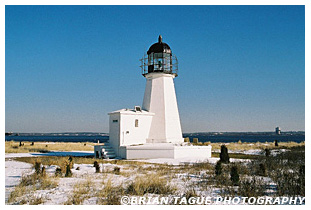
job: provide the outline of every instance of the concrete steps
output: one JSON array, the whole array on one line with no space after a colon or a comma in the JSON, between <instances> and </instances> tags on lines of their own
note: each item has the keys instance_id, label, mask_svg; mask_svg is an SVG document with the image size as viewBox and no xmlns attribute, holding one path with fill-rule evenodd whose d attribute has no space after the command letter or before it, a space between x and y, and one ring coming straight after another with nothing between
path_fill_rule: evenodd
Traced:
<instances>
[{"instance_id":1,"label":"concrete steps","mask_svg":"<svg viewBox=\"0 0 311 210\"><path fill-rule=\"evenodd\" d=\"M109 159L113 159L116 158L116 155L113 149L110 145L108 141L107 143L104 143L103 147L102 145L102 150L105 157Z\"/></svg>"}]
</instances>

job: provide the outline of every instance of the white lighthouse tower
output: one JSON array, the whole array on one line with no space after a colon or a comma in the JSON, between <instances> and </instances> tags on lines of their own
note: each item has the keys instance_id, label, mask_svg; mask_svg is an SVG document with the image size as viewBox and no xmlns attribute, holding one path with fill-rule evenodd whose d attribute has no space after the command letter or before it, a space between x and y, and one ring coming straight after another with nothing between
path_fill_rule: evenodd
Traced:
<instances>
[{"instance_id":1,"label":"white lighthouse tower","mask_svg":"<svg viewBox=\"0 0 311 210\"><path fill-rule=\"evenodd\" d=\"M174 84L174 78L178 76L178 65L176 56L173 55L171 49L168 44L162 42L162 37L159 36L158 42L151 46L141 61L142 74L146 79L146 85L142 107L136 106L132 109L122 109L109 113L109 144L102 145L98 145L94 147L96 157L117 157L127 159L170 158L175 159L179 158L204 159L211 157L211 146L195 146L188 143L183 140Z\"/></svg>"},{"instance_id":2,"label":"white lighthouse tower","mask_svg":"<svg viewBox=\"0 0 311 210\"><path fill-rule=\"evenodd\" d=\"M180 121L176 97L174 83L173 79L177 76L177 72L178 66L176 57L172 55L172 52L168 44L162 42L162 36L160 35L158 39L158 42L152 45L147 52L147 56L142 59L143 63L142 64L143 76L147 79L142 109L155 114L152 120L149 135L147 139L147 143L182 143L183 141Z\"/></svg>"}]
</instances>

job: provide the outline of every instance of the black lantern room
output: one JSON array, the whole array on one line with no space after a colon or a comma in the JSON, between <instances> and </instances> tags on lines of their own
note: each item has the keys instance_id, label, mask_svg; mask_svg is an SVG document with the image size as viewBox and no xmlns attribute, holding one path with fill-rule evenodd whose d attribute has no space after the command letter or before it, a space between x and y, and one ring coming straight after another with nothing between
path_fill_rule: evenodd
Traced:
<instances>
[{"instance_id":1,"label":"black lantern room","mask_svg":"<svg viewBox=\"0 0 311 210\"><path fill-rule=\"evenodd\" d=\"M177 58L172 53L171 49L168 44L162 42L162 36L160 35L158 39L158 42L153 44L149 49L146 54L141 60L142 64L141 66L142 70L142 74L145 76L146 74L153 73L162 73L173 74L177 77L178 65Z\"/></svg>"}]
</instances>

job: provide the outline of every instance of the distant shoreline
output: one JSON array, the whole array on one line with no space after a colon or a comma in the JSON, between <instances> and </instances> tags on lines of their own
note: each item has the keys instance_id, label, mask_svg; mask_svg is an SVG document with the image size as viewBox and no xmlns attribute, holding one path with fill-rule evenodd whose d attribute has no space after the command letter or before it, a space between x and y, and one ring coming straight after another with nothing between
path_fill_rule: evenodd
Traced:
<instances>
[{"instance_id":1,"label":"distant shoreline","mask_svg":"<svg viewBox=\"0 0 311 210\"><path fill-rule=\"evenodd\" d=\"M5 136L54 136L109 136L109 133L99 132L65 132L47 133L43 133L31 132L27 133L21 132L7 132L6 131ZM186 132L182 134L187 136L191 135L277 135L274 131L246 132L223 132L218 131L214 132ZM281 135L305 135L305 131L283 131L282 130Z\"/></svg>"},{"instance_id":2,"label":"distant shoreline","mask_svg":"<svg viewBox=\"0 0 311 210\"><path fill-rule=\"evenodd\" d=\"M189 138L192 143L194 138L198 138L199 141L203 143L208 142L214 143L245 142L251 143L262 142L274 142L276 139L280 142L295 142L299 143L305 141L305 132L299 131L295 132L282 132L281 135L278 135L273 132L225 132L217 133L213 132L197 133L184 133L183 136L185 138ZM86 133L26 133L20 133L17 135L13 135L15 134L5 136L5 141L12 141L39 142L81 142L104 143L109 141L109 135L106 133L91 133Z\"/></svg>"}]
</instances>

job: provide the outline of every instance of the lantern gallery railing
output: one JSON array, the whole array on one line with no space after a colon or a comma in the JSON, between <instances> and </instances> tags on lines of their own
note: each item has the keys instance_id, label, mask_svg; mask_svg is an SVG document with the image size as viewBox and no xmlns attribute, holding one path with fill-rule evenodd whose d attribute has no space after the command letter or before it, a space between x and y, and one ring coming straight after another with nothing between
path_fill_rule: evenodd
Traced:
<instances>
[{"instance_id":1,"label":"lantern gallery railing","mask_svg":"<svg viewBox=\"0 0 311 210\"><path fill-rule=\"evenodd\" d=\"M173 74L174 74L176 78L178 75L178 61L176 56L175 55L171 55L164 53L151 53L149 56L145 54L143 58L139 60L142 62L140 66L142 71L142 75L145 75L149 73L153 73L155 72Z\"/></svg>"}]
</instances>

